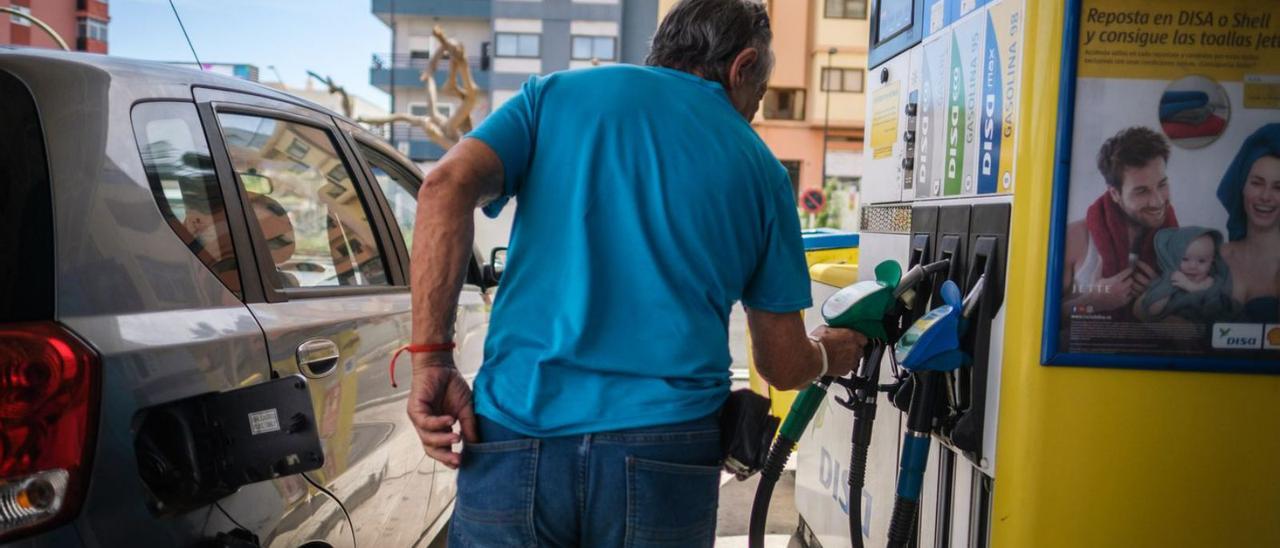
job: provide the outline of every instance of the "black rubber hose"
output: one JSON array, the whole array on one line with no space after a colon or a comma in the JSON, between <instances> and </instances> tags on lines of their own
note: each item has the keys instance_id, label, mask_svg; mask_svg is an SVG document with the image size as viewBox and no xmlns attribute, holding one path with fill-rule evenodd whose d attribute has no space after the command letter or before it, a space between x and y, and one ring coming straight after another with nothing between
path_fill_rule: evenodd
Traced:
<instances>
[{"instance_id":1,"label":"black rubber hose","mask_svg":"<svg viewBox=\"0 0 1280 548\"><path fill-rule=\"evenodd\" d=\"M864 486L866 467L869 449L869 445L854 443L849 471L849 509L848 516L850 537L853 548L863 548L861 510L861 492Z\"/></svg>"},{"instance_id":2,"label":"black rubber hose","mask_svg":"<svg viewBox=\"0 0 1280 548\"><path fill-rule=\"evenodd\" d=\"M915 525L916 514L918 507L918 501L912 501L898 497L895 502L888 535L887 548L906 548L909 544Z\"/></svg>"},{"instance_id":3,"label":"black rubber hose","mask_svg":"<svg viewBox=\"0 0 1280 548\"><path fill-rule=\"evenodd\" d=\"M795 446L795 442L786 439L782 437L778 437L772 446L761 473L761 477L752 506L749 524L749 548L763 548L768 511L775 486Z\"/></svg>"},{"instance_id":4,"label":"black rubber hose","mask_svg":"<svg viewBox=\"0 0 1280 548\"><path fill-rule=\"evenodd\" d=\"M863 548L862 529L861 493L865 483L865 474L869 450L872 440L872 429L877 410L877 393L875 381L879 376L879 366L887 346L877 342L870 349L857 378L865 379L866 387L857 390L851 397L857 403L853 408L854 422L851 438L853 449L849 467L848 518L850 539L854 548Z\"/></svg>"}]
</instances>

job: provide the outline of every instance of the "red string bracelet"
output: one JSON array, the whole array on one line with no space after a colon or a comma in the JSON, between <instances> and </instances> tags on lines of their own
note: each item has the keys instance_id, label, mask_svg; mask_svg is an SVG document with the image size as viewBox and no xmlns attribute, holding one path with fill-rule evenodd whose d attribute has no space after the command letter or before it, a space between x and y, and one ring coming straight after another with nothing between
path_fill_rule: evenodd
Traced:
<instances>
[{"instance_id":1,"label":"red string bracelet","mask_svg":"<svg viewBox=\"0 0 1280 548\"><path fill-rule=\"evenodd\" d=\"M397 349L390 360L389 371L392 388L398 388L395 378L395 373L396 361L403 352L407 351L411 354L418 353L427 353L449 351L453 350L457 345L453 342L445 343L423 344L407 344Z\"/></svg>"}]
</instances>

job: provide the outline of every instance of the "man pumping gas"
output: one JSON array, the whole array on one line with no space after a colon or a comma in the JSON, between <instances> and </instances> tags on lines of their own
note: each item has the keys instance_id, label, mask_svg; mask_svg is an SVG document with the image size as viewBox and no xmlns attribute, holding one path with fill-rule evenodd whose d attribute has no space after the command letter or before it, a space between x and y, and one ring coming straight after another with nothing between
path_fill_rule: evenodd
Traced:
<instances>
[{"instance_id":1,"label":"man pumping gas","mask_svg":"<svg viewBox=\"0 0 1280 548\"><path fill-rule=\"evenodd\" d=\"M413 379L408 411L429 456L459 471L456 509L450 529L450 544L461 546L557 545L614 546L674 542L692 547L713 545L721 455L718 413L730 390L727 324L735 301L745 304L759 373L774 386L790 390L824 375L844 375L859 361L866 339L854 331L821 327L806 336L800 312L812 304L792 185L785 170L750 126L772 71L771 33L766 9L756 0L681 0L660 24L645 67L615 65L534 77L441 160L421 185L412 254L413 328ZM479 207L494 217L512 197L518 202L503 281L493 308L483 364L472 391L453 366L450 353L455 310L473 242L473 209Z\"/></svg>"}]
</instances>

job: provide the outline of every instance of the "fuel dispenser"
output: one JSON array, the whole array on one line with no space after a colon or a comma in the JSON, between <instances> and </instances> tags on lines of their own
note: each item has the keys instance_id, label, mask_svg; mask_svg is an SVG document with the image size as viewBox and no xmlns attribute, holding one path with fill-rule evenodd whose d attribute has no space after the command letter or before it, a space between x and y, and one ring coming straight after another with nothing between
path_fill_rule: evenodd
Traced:
<instances>
[{"instance_id":1,"label":"fuel dispenser","mask_svg":"<svg viewBox=\"0 0 1280 548\"><path fill-rule=\"evenodd\" d=\"M1236 251L1280 255L1248 244L1258 234L1280 229L1258 181L1274 167L1280 189L1280 4L1245 0L882 0L871 3L865 153L859 252L862 266L893 260L907 267L944 264L918 284L900 319L903 335L894 348L871 349L859 372L875 378L852 391L880 409L872 429L844 391L833 387L818 400L796 450L796 505L809 546L1054 547L1099 546L1280 546L1280 437L1247 443L1251 432L1280 430L1280 287L1250 285L1249 279L1280 279L1279 273L1231 258ZM1158 270L1189 253L1176 237L1153 234L1185 228L1220 235L1201 244L1217 254L1211 274L1232 283L1238 303L1210 318L1192 310L1168 321L1138 320L1132 310L1147 287L1138 279L1131 294L1104 300L1101 279L1143 264L1154 269L1151 285L1167 282L1175 272ZM1165 212L1122 211L1137 168L1155 173ZM852 439L869 440L866 458L848 452ZM1136 149L1119 150L1135 142L1153 151L1135 161ZM865 267L862 284L876 277Z\"/></svg>"}]
</instances>

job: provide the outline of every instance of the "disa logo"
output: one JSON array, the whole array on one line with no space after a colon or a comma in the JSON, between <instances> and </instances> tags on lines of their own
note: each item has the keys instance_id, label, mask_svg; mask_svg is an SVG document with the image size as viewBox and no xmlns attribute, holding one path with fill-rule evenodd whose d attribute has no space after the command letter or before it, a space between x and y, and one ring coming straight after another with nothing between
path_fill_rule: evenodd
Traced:
<instances>
[{"instance_id":1,"label":"disa logo","mask_svg":"<svg viewBox=\"0 0 1280 548\"><path fill-rule=\"evenodd\" d=\"M1220 323L1213 326L1212 347L1216 349L1235 349L1252 350L1261 348L1263 340L1263 324L1232 324Z\"/></svg>"}]
</instances>

